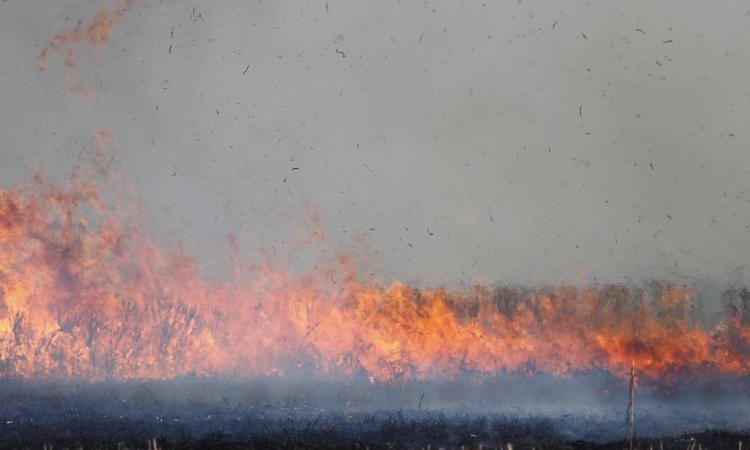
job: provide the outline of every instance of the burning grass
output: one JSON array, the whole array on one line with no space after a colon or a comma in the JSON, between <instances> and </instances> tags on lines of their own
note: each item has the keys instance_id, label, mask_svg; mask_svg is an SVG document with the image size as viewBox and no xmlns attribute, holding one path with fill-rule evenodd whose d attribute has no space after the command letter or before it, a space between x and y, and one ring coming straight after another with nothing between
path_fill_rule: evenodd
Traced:
<instances>
[{"instance_id":1,"label":"burning grass","mask_svg":"<svg viewBox=\"0 0 750 450\"><path fill-rule=\"evenodd\" d=\"M139 203L122 196L100 147L110 145L103 133L94 154L95 170L77 169L69 183L57 184L37 176L32 184L0 191L0 445L108 448L152 446L175 448L404 447L500 448L512 442L516 448L611 448L602 443L622 438L624 418L601 407L623 411L626 373L633 361L652 402L640 400L639 435L658 436L678 430L733 429L750 423L750 417L724 399L702 413L694 408L670 408L685 396L706 408L710 399L745 396L750 365L750 290L728 287L708 299L699 282L686 287L658 281L625 285L524 287L516 286L477 286L467 289L425 288L361 279L354 260L346 257L302 272L280 262L243 254L236 239L230 239L233 269L230 275L208 277L186 250L162 245L142 228ZM304 390L288 388L291 379L303 380ZM664 448L677 448L679 440L663 440Z\"/></svg>"},{"instance_id":2,"label":"burning grass","mask_svg":"<svg viewBox=\"0 0 750 450\"><path fill-rule=\"evenodd\" d=\"M642 376L666 381L676 373L743 375L750 373L750 291L730 288L709 304L723 304L722 310L707 314L695 297L700 285L680 286L652 281L643 285L557 286L536 289L508 286L479 286L469 289L422 289L395 282L387 285L357 278L358 270L352 258L341 258L324 270L320 266L300 273L283 264L241 255L233 273L221 279L205 276L197 261L183 249L162 246L140 227L138 206L101 190L91 179L92 173L77 173L70 184L58 185L37 177L34 184L0 191L0 376L102 379L165 379L180 376L316 374L357 376L363 373L373 381L398 382L473 373L482 378L506 371L541 372L562 376L600 368L625 376L633 360Z\"/></svg>"}]
</instances>

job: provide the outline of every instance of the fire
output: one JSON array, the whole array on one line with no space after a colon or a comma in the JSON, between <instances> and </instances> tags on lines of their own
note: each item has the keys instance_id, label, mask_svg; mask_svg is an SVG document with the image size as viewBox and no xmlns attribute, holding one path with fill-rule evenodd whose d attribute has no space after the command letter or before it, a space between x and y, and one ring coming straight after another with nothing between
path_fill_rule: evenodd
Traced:
<instances>
[{"instance_id":1,"label":"fire","mask_svg":"<svg viewBox=\"0 0 750 450\"><path fill-rule=\"evenodd\" d=\"M49 44L42 49L37 58L37 67L40 72L46 72L48 68L48 60L52 52L60 55L63 59L63 64L67 72L65 84L68 91L83 98L87 97L91 90L100 84L86 76L78 73L79 61L83 55L96 61L98 55L93 52L110 40L110 36L114 27L135 4L135 0L116 0L111 8L102 10L86 24L80 20L73 31L56 35L50 40Z\"/></svg>"},{"instance_id":2,"label":"fire","mask_svg":"<svg viewBox=\"0 0 750 450\"><path fill-rule=\"evenodd\" d=\"M710 370L722 374L750 373L750 318L746 314L750 296L741 291L728 296L726 312L717 325L708 328L691 317L692 290L655 284L644 288L559 286L541 290L480 286L470 289L419 289L396 282L388 285L358 279L352 258L342 258L329 269L295 273L285 266L264 261L245 264L225 279L204 275L197 261L181 248L162 247L139 226L139 207L99 187L90 174L79 170L68 183L54 184L37 175L32 184L0 190L0 376L102 379L157 379L188 375L236 375L309 373L367 377L376 382L466 375L489 376L506 371L542 371L561 376L599 368L625 376L632 360L644 377L665 378L672 373ZM235 236L228 237L234 260L243 257ZM97 133L97 158L100 143L111 138L106 132Z\"/></svg>"},{"instance_id":3,"label":"fire","mask_svg":"<svg viewBox=\"0 0 750 450\"><path fill-rule=\"evenodd\" d=\"M76 67L77 48L78 44L86 44L90 49L94 49L108 41L113 27L134 4L134 0L117 0L111 9L101 11L87 25L80 22L72 32L54 36L48 46L41 51L38 58L38 67L40 71L46 71L49 51L54 50L61 53L65 56L64 63L66 67L71 68Z\"/></svg>"}]
</instances>

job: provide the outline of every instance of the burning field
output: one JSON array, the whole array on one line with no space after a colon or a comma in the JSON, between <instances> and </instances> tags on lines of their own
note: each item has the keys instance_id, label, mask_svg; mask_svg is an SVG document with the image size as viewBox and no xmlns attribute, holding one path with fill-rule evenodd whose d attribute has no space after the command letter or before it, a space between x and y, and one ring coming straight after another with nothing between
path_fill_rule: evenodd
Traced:
<instances>
[{"instance_id":1,"label":"burning field","mask_svg":"<svg viewBox=\"0 0 750 450\"><path fill-rule=\"evenodd\" d=\"M640 287L622 285L600 286L558 286L537 288L476 286L465 290L415 288L396 282L386 286L358 279L353 260L343 256L326 269L319 265L302 275L268 262L247 260L236 250L234 272L219 281L201 273L199 265L183 248L161 248L139 227L137 207L103 194L93 181L94 173L79 170L65 186L53 184L36 175L32 184L0 191L0 271L2 275L1 367L5 377L107 379L166 379L184 376L239 376L308 374L366 378L373 383L397 383L466 374L481 378L505 372L546 373L562 377L599 369L624 377L633 361L642 377L669 384L678 375L746 376L750 370L750 290L733 288L721 293L721 312L707 313L695 296L695 288L652 282Z\"/></svg>"},{"instance_id":2,"label":"burning field","mask_svg":"<svg viewBox=\"0 0 750 450\"><path fill-rule=\"evenodd\" d=\"M637 6L619 12L577 1L564 11L538 5L385 5L322 3L314 7L285 1L212 5L116 0L95 7L68 1L31 11L29 3L10 0L0 8L0 57L19 67L0 73L4 105L0 149L0 448L330 448L665 449L742 448L750 423L750 294L747 266L747 159L739 132L750 109L715 90L712 76L728 80L745 68L735 60L725 72L709 70L692 52L713 61L726 26L697 24L705 10L679 7L682 29L670 22L674 8L645 16ZM695 114L681 102L689 89L715 110Z\"/></svg>"},{"instance_id":3,"label":"burning field","mask_svg":"<svg viewBox=\"0 0 750 450\"><path fill-rule=\"evenodd\" d=\"M125 441L159 437L167 443L207 439L268 445L442 445L558 444L582 438L598 441L616 440L623 435L631 364L637 367L641 429L646 437L707 429L743 429L750 419L738 399L747 397L750 345L750 291L742 288L719 289L706 285L675 286L665 282L593 286L569 285L530 288L504 285L432 289L413 287L397 282L386 285L360 278L354 257L341 256L303 272L265 259L261 251L255 260L243 254L236 239L229 238L232 272L223 276L208 276L184 248L159 246L141 227L138 202L130 197L101 158L107 133L99 133L87 155L91 163L79 165L68 181L56 185L35 174L29 184L0 190L0 363L6 443L19 443L34 434L41 441L100 444L104 438Z\"/></svg>"}]
</instances>

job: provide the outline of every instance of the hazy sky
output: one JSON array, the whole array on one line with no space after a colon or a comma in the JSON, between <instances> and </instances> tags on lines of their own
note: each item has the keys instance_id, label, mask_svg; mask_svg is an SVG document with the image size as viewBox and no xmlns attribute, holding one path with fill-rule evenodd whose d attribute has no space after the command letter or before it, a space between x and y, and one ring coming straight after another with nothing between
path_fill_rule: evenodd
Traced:
<instances>
[{"instance_id":1,"label":"hazy sky","mask_svg":"<svg viewBox=\"0 0 750 450\"><path fill-rule=\"evenodd\" d=\"M6 0L0 4L0 186L8 187L26 180L25 164L63 177L97 129L111 130L121 152L120 172L143 198L148 226L162 240L183 242L202 256L226 254L226 235L233 232L248 251L255 245L282 247L296 227L318 211L329 251L356 250L387 276L410 282L446 284L479 281L553 282L576 279L576 270L591 281L655 277L743 279L750 241L750 130L750 6L744 1L699 0L625 1L414 1L272 0L197 2L140 0L114 27L109 42L90 50L83 44L76 69L65 68L63 53L51 52L46 73L37 69L37 56L55 34L70 33L80 19L85 24L116 1ZM70 91L78 83L87 89L85 97Z\"/></svg>"}]
</instances>

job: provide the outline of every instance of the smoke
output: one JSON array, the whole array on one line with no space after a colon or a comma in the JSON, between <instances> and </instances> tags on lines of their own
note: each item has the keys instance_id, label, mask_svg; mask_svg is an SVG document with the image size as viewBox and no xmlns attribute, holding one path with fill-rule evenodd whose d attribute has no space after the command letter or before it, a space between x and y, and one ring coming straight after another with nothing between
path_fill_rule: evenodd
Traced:
<instances>
[{"instance_id":1,"label":"smoke","mask_svg":"<svg viewBox=\"0 0 750 450\"><path fill-rule=\"evenodd\" d=\"M735 75L743 72L744 41L743 6L726 2L707 12L699 1L607 6L587 3L467 5L439 2L427 4L297 4L293 2L255 2L242 5L136 4L120 15L120 3L32 2L3 4L0 51L8 69L0 83L4 105L0 181L5 187L19 183L19 156L62 177L74 154L93 129L113 130L124 150L121 172L141 192L148 227L206 257L232 232L242 241L283 248L289 223L306 199L319 210L329 248L355 250L380 266L385 277L423 286L502 282L526 284L576 282L576 271L588 280L617 283L650 278L741 283L747 278L744 245L747 222L742 126L749 110L735 99L746 88ZM55 37L73 33L80 41L65 41L81 55L73 76L88 88L86 98L70 95L65 55L52 50L45 73L37 71L36 57ZM91 49L84 34L99 22L113 25L97 35L108 40Z\"/></svg>"}]
</instances>

